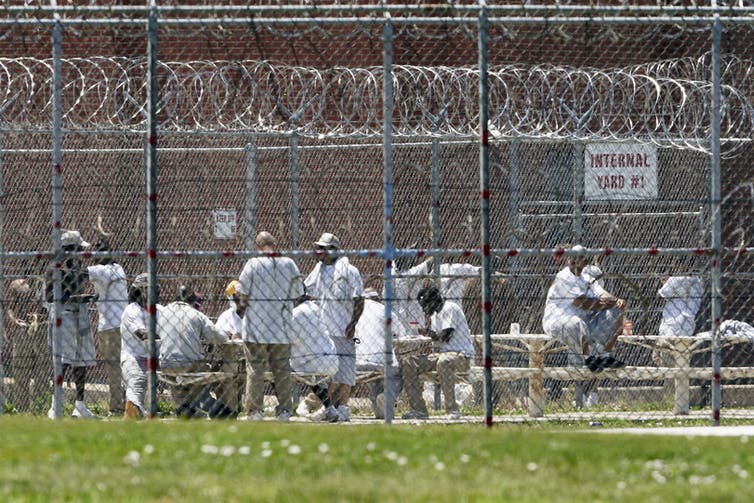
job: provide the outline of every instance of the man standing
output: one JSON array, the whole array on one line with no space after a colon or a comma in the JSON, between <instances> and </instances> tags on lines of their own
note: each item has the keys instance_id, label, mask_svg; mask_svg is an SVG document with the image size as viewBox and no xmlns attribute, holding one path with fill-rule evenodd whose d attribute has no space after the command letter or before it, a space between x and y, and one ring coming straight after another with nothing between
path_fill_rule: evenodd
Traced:
<instances>
[{"instance_id":1,"label":"man standing","mask_svg":"<svg viewBox=\"0 0 754 503\"><path fill-rule=\"evenodd\" d=\"M623 328L623 311L626 306L626 301L613 295L602 288L596 279L584 272L587 262L582 245L576 245L570 250L574 253L567 256L567 266L558 273L553 283L548 291L543 319L543 326L545 333L569 347L568 360L570 364L580 366L585 364L591 371L598 372L605 368L619 368L625 366L623 362L614 358L610 353Z\"/></svg>"},{"instance_id":2,"label":"man standing","mask_svg":"<svg viewBox=\"0 0 754 503\"><path fill-rule=\"evenodd\" d=\"M121 416L124 412L124 393L122 382L120 363L121 343L120 325L123 312L128 304L128 288L126 275L122 267L107 255L96 259L96 264L87 268L89 278L98 297L96 304L98 311L98 336L101 356L104 362L109 389L109 410L111 415ZM110 245L105 239L95 245L95 251L102 252L110 252Z\"/></svg>"},{"instance_id":3,"label":"man standing","mask_svg":"<svg viewBox=\"0 0 754 503\"><path fill-rule=\"evenodd\" d=\"M426 372L436 370L445 402L446 411L450 419L457 419L461 417L455 397L456 374L468 371L474 354L474 349L469 327L462 309L457 303L444 300L436 286L429 286L419 292L417 299L426 316L430 317L430 327L420 329L420 333L431 338L435 349L430 355L411 355L401 360L402 375L411 410L402 417L406 419L428 419L427 407L422 395L422 389L419 375Z\"/></svg>"},{"instance_id":4,"label":"man standing","mask_svg":"<svg viewBox=\"0 0 754 503\"><path fill-rule=\"evenodd\" d=\"M244 352L246 357L247 378L245 400L246 418L252 420L262 420L264 407L264 367L269 366L274 382L278 403L276 414L280 421L289 421L292 409L292 382L290 361L291 351L290 338L294 301L303 295L303 287L299 270L292 258L278 256L276 239L268 232L263 231L256 236L255 245L258 251L267 255L252 258L246 262L240 275L236 289L239 306L245 310L243 325Z\"/></svg>"},{"instance_id":5,"label":"man standing","mask_svg":"<svg viewBox=\"0 0 754 503\"><path fill-rule=\"evenodd\" d=\"M315 244L320 261L305 280L305 286L308 294L319 303L325 328L335 344L336 351L339 356L339 370L333 377L329 387L329 392L332 403L338 409L340 421L347 421L351 418L348 405L352 388L355 384L356 372L356 352L354 339L355 329L364 308L363 285L360 273L356 267L350 264L346 256L339 257L332 253L340 249L340 240L333 234L324 232Z\"/></svg>"},{"instance_id":6,"label":"man standing","mask_svg":"<svg viewBox=\"0 0 754 503\"><path fill-rule=\"evenodd\" d=\"M87 367L96 365L96 354L87 305L91 301L96 299L95 295L84 293L84 286L88 276L77 253L90 246L76 230L66 230L61 237L63 252L74 253L64 258L61 273L61 287L60 312L56 312L53 284L52 269L48 269L46 280L46 299L51 307L52 320L59 320L57 330L53 330L53 336L59 337L57 349L60 353L64 373L71 368L76 391L73 417L91 419L96 417L87 407L84 400ZM53 404L47 415L52 419L56 418L56 405L53 398Z\"/></svg>"}]
</instances>

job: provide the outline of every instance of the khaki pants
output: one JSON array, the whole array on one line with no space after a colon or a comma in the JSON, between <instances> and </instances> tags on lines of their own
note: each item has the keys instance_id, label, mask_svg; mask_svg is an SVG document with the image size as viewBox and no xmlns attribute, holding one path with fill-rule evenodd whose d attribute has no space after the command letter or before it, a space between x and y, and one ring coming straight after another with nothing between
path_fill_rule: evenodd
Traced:
<instances>
[{"instance_id":1,"label":"khaki pants","mask_svg":"<svg viewBox=\"0 0 754 503\"><path fill-rule=\"evenodd\" d=\"M471 359L462 353L454 352L444 352L442 353L432 353L428 355L415 355L404 358L400 362L403 381L411 409L418 412L427 413L427 407L422 395L423 387L419 379L420 374L431 371L437 371L441 389L445 400L445 406L447 413L457 409L455 394L456 373L469 371Z\"/></svg>"},{"instance_id":2,"label":"khaki pants","mask_svg":"<svg viewBox=\"0 0 754 503\"><path fill-rule=\"evenodd\" d=\"M246 342L244 346L244 352L246 359L246 391L244 401L244 407L247 414L262 413L264 409L264 373L268 365L273 377L278 403L276 415L284 411L292 412L292 382L290 361L291 349L290 344L263 344Z\"/></svg>"},{"instance_id":3,"label":"khaki pants","mask_svg":"<svg viewBox=\"0 0 754 503\"><path fill-rule=\"evenodd\" d=\"M99 348L103 361L109 388L109 412L122 414L124 410L124 389L122 384L122 380L120 362L121 340L120 328L116 327L111 329L105 330L98 332Z\"/></svg>"}]
</instances>

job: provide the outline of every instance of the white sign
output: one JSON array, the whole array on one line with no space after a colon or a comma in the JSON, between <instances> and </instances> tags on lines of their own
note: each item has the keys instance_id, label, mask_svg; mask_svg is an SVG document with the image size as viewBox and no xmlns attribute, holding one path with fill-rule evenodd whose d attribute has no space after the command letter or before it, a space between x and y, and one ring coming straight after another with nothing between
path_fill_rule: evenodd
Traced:
<instances>
[{"instance_id":1,"label":"white sign","mask_svg":"<svg viewBox=\"0 0 754 503\"><path fill-rule=\"evenodd\" d=\"M658 198L657 177L657 150L653 145L638 143L592 143L587 145L585 149L584 194L586 200L643 200L654 199Z\"/></svg>"},{"instance_id":2,"label":"white sign","mask_svg":"<svg viewBox=\"0 0 754 503\"><path fill-rule=\"evenodd\" d=\"M213 231L215 239L234 239L236 236L236 209L215 209L212 214L213 226Z\"/></svg>"}]
</instances>

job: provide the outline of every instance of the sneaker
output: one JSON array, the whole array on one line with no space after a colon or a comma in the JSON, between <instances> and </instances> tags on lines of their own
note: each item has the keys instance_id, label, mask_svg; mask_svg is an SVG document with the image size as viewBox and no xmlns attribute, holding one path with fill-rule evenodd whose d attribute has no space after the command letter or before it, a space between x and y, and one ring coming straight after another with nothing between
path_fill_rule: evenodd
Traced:
<instances>
[{"instance_id":1,"label":"sneaker","mask_svg":"<svg viewBox=\"0 0 754 503\"><path fill-rule=\"evenodd\" d=\"M321 407L312 413L308 413L301 417L305 417L311 421L324 421L326 416L326 410L324 406L319 406Z\"/></svg>"},{"instance_id":2,"label":"sneaker","mask_svg":"<svg viewBox=\"0 0 754 503\"><path fill-rule=\"evenodd\" d=\"M90 419L97 419L97 416L88 409L83 401L78 401L78 399L75 403L74 409L71 417L77 418Z\"/></svg>"},{"instance_id":3,"label":"sneaker","mask_svg":"<svg viewBox=\"0 0 754 503\"><path fill-rule=\"evenodd\" d=\"M617 359L612 356L607 356L602 359L602 364L603 368L614 368L612 369L622 368L626 366L625 362Z\"/></svg>"},{"instance_id":4,"label":"sneaker","mask_svg":"<svg viewBox=\"0 0 754 503\"><path fill-rule=\"evenodd\" d=\"M55 411L54 407L52 407L48 410L47 415L47 417L52 420L55 420L56 418Z\"/></svg>"},{"instance_id":5,"label":"sneaker","mask_svg":"<svg viewBox=\"0 0 754 503\"><path fill-rule=\"evenodd\" d=\"M414 410L411 410L403 415L402 417L403 419L412 420L424 420L428 419L428 413Z\"/></svg>"},{"instance_id":6,"label":"sneaker","mask_svg":"<svg viewBox=\"0 0 754 503\"><path fill-rule=\"evenodd\" d=\"M264 420L263 419L263 414L260 412L256 412L250 415L239 416L238 419L240 421L252 421L256 422Z\"/></svg>"},{"instance_id":7,"label":"sneaker","mask_svg":"<svg viewBox=\"0 0 754 503\"><path fill-rule=\"evenodd\" d=\"M289 422L291 417L291 413L286 410L284 410L279 414L277 416L278 421L283 422Z\"/></svg>"},{"instance_id":8,"label":"sneaker","mask_svg":"<svg viewBox=\"0 0 754 503\"><path fill-rule=\"evenodd\" d=\"M461 419L461 414L459 410L455 409L448 412L448 419L453 420L457 420Z\"/></svg>"},{"instance_id":9,"label":"sneaker","mask_svg":"<svg viewBox=\"0 0 754 503\"><path fill-rule=\"evenodd\" d=\"M601 357L590 355L585 360L585 364L589 370L595 373L601 372L604 368L603 364L603 360Z\"/></svg>"},{"instance_id":10,"label":"sneaker","mask_svg":"<svg viewBox=\"0 0 754 503\"><path fill-rule=\"evenodd\" d=\"M323 420L330 422L338 422L340 418L338 411L335 407L331 405L324 410Z\"/></svg>"},{"instance_id":11,"label":"sneaker","mask_svg":"<svg viewBox=\"0 0 754 503\"><path fill-rule=\"evenodd\" d=\"M337 410L338 416L338 421L341 422L349 422L350 420L350 410L348 406L339 406Z\"/></svg>"}]
</instances>

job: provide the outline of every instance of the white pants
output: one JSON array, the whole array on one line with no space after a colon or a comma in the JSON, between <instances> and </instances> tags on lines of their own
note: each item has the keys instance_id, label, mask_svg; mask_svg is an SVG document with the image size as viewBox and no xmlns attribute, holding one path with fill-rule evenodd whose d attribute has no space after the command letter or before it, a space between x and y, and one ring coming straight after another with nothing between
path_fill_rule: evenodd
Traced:
<instances>
[{"instance_id":1,"label":"white pants","mask_svg":"<svg viewBox=\"0 0 754 503\"><path fill-rule=\"evenodd\" d=\"M144 401L147 385L147 358L136 358L130 355L121 355L121 364L122 378L126 393L126 400L129 401L139 408L142 414L146 414L144 406Z\"/></svg>"}]
</instances>

